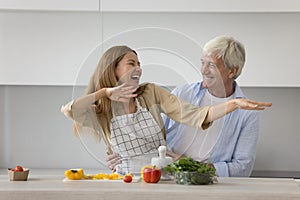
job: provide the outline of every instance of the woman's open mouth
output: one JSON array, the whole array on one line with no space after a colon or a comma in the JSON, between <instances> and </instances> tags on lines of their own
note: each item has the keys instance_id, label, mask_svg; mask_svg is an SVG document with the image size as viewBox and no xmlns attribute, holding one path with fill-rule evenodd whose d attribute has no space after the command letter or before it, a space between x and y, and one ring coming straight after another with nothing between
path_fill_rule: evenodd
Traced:
<instances>
[{"instance_id":1,"label":"woman's open mouth","mask_svg":"<svg viewBox=\"0 0 300 200\"><path fill-rule=\"evenodd\" d=\"M140 76L138 75L135 75L131 76L131 79L134 80L139 80L140 78Z\"/></svg>"}]
</instances>

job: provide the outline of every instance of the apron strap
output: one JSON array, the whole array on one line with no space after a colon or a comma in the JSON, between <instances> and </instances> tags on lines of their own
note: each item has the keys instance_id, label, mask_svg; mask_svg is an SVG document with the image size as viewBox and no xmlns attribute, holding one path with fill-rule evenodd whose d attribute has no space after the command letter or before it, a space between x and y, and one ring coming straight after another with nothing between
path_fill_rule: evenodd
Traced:
<instances>
[{"instance_id":1,"label":"apron strap","mask_svg":"<svg viewBox=\"0 0 300 200\"><path fill-rule=\"evenodd\" d=\"M137 106L137 110L141 110L142 108L142 107L139 102L137 97L136 99L135 97L135 101Z\"/></svg>"}]
</instances>

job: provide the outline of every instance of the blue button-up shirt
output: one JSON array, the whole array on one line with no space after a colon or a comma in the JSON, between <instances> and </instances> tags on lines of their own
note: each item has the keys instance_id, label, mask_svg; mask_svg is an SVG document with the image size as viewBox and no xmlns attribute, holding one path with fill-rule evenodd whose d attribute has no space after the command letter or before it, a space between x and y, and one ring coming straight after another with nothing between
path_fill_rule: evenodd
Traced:
<instances>
[{"instance_id":1,"label":"blue button-up shirt","mask_svg":"<svg viewBox=\"0 0 300 200\"><path fill-rule=\"evenodd\" d=\"M258 139L259 125L258 112L256 111L242 110L238 109L223 117L225 117L224 125L220 131L215 145L212 150L209 162L213 163L216 169L217 175L221 177L235 177L250 176L254 164L256 152L256 147ZM180 98L199 107L201 99L202 99L207 89L202 87L202 82L196 82L198 83L187 84L178 87L173 90L172 93ZM185 137L189 134L190 127L176 122L164 116L167 135L167 143L169 148L176 152L176 147L180 141L181 134L186 134ZM235 91L232 98L246 98L246 97L236 83L234 81Z\"/></svg>"}]
</instances>

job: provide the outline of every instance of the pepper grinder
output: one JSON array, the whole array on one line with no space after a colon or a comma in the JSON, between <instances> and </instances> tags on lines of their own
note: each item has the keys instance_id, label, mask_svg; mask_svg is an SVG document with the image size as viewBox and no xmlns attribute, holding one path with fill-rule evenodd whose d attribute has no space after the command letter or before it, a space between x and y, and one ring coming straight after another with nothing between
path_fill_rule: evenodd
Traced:
<instances>
[{"instance_id":1,"label":"pepper grinder","mask_svg":"<svg viewBox=\"0 0 300 200\"><path fill-rule=\"evenodd\" d=\"M151 164L152 166L156 166L157 168L161 169L162 173L161 179L164 180L170 180L171 178L168 174L164 169L167 165L173 162L173 159L171 157L167 156L166 155L167 150L166 146L161 146L158 148L159 156L160 157L155 157L151 159Z\"/></svg>"}]
</instances>

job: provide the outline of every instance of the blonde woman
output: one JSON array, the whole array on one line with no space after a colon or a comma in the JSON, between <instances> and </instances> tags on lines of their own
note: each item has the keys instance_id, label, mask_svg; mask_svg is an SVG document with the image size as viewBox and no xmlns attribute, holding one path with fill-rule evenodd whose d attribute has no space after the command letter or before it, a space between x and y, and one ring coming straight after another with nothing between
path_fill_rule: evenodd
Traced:
<instances>
[{"instance_id":1,"label":"blonde woman","mask_svg":"<svg viewBox=\"0 0 300 200\"><path fill-rule=\"evenodd\" d=\"M211 122L237 109L258 110L262 110L266 107L271 106L271 103L261 102L244 99L234 99L216 106L198 107L194 106L176 97L160 87L150 83L139 84L142 71L138 57L136 52L127 46L114 46L106 51L100 60L87 88L86 94L70 102L62 107L62 112L75 121L75 132L80 132L85 127L93 131L95 135L104 140L107 146L107 150L108 154L116 153L120 155L121 161L117 168L117 172L122 173L139 173L140 169L143 165L150 164L151 157L156 157L158 147L162 145L166 145L164 123L161 117L162 112L175 121L181 123L201 129L205 129L209 127Z\"/></svg>"}]
</instances>

